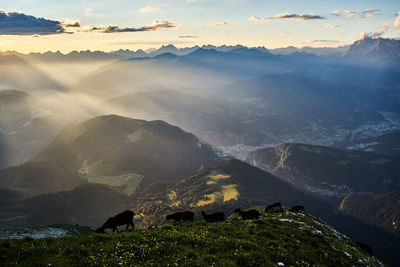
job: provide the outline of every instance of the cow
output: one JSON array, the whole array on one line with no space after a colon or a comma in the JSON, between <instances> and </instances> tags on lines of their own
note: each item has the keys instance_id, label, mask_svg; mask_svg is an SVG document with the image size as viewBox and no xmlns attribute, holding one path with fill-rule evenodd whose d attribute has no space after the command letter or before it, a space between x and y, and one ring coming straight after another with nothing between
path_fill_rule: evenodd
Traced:
<instances>
[{"instance_id":1,"label":"cow","mask_svg":"<svg viewBox=\"0 0 400 267\"><path fill-rule=\"evenodd\" d=\"M201 211L201 215L202 215L206 222L221 222L225 220L225 216L223 212L218 212L211 214L207 214L203 211Z\"/></svg>"},{"instance_id":2,"label":"cow","mask_svg":"<svg viewBox=\"0 0 400 267\"><path fill-rule=\"evenodd\" d=\"M297 206L292 206L289 210L290 212L294 212L296 213L300 212L304 212L305 208L306 207L299 205L295 205Z\"/></svg>"},{"instance_id":3,"label":"cow","mask_svg":"<svg viewBox=\"0 0 400 267\"><path fill-rule=\"evenodd\" d=\"M281 207L281 202L278 202L271 204L266 207L265 210L266 214L268 212L271 212L275 210L275 208L277 208Z\"/></svg>"},{"instance_id":4,"label":"cow","mask_svg":"<svg viewBox=\"0 0 400 267\"><path fill-rule=\"evenodd\" d=\"M99 233L104 233L106 229L112 229L114 233L115 231L119 232L117 226L121 226L126 224L126 229L128 229L130 224L133 230L134 230L133 218L135 214L132 210L126 210L114 216L108 218L106 222L94 232Z\"/></svg>"},{"instance_id":5,"label":"cow","mask_svg":"<svg viewBox=\"0 0 400 267\"><path fill-rule=\"evenodd\" d=\"M239 213L243 220L258 219L260 215L260 212L254 209L249 210L245 211L241 211L240 208L236 208L238 209L235 209L234 213Z\"/></svg>"},{"instance_id":6,"label":"cow","mask_svg":"<svg viewBox=\"0 0 400 267\"><path fill-rule=\"evenodd\" d=\"M174 219L174 222L183 221L192 221L193 223L194 213L191 211L180 211L182 212L177 212L170 214L166 215L166 221Z\"/></svg>"},{"instance_id":7,"label":"cow","mask_svg":"<svg viewBox=\"0 0 400 267\"><path fill-rule=\"evenodd\" d=\"M285 212L284 208L282 207L277 207L279 208L274 208L273 211L273 213L278 213Z\"/></svg>"}]
</instances>

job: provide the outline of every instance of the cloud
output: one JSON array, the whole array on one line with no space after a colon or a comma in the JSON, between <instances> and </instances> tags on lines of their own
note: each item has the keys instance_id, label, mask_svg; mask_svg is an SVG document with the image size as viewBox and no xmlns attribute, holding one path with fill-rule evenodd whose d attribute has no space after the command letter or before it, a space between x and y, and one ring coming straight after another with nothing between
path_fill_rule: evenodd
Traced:
<instances>
[{"instance_id":1,"label":"cloud","mask_svg":"<svg viewBox=\"0 0 400 267\"><path fill-rule=\"evenodd\" d=\"M335 16L341 16L341 14L340 10L334 10L334 12L333 10L331 14Z\"/></svg>"},{"instance_id":2,"label":"cloud","mask_svg":"<svg viewBox=\"0 0 400 267\"><path fill-rule=\"evenodd\" d=\"M317 39L316 39L315 40L311 40L299 43L302 45L317 46L317 47L324 46L337 46L343 42L336 40Z\"/></svg>"},{"instance_id":3,"label":"cloud","mask_svg":"<svg viewBox=\"0 0 400 267\"><path fill-rule=\"evenodd\" d=\"M295 33L289 32L279 32L280 35L286 35L284 36L288 35L292 35Z\"/></svg>"},{"instance_id":4,"label":"cloud","mask_svg":"<svg viewBox=\"0 0 400 267\"><path fill-rule=\"evenodd\" d=\"M6 46L11 44L15 42L12 40L3 40L1 41L0 42L0 46Z\"/></svg>"},{"instance_id":5,"label":"cloud","mask_svg":"<svg viewBox=\"0 0 400 267\"><path fill-rule=\"evenodd\" d=\"M343 12L343 16L347 18L352 18L356 16L357 16L358 12L356 11L344 10Z\"/></svg>"},{"instance_id":6,"label":"cloud","mask_svg":"<svg viewBox=\"0 0 400 267\"><path fill-rule=\"evenodd\" d=\"M336 10L332 11L331 14L338 17L349 18L354 18L358 17L362 19L370 19L376 17L377 15L381 15L383 14L378 12L380 12L380 9L366 9L360 13L359 11L343 10L345 11Z\"/></svg>"},{"instance_id":7,"label":"cloud","mask_svg":"<svg viewBox=\"0 0 400 267\"><path fill-rule=\"evenodd\" d=\"M357 40L361 40L367 38L379 38L381 37L390 30L393 31L400 29L400 11L395 15L396 17L394 21L392 26L388 23L384 23L383 25L376 25L376 30L377 31L365 33L367 32L361 32L357 38Z\"/></svg>"},{"instance_id":8,"label":"cloud","mask_svg":"<svg viewBox=\"0 0 400 267\"><path fill-rule=\"evenodd\" d=\"M335 10L330 13L333 15L339 17L349 18L353 18L357 16L359 12L357 11L343 10L345 11Z\"/></svg>"},{"instance_id":9,"label":"cloud","mask_svg":"<svg viewBox=\"0 0 400 267\"><path fill-rule=\"evenodd\" d=\"M161 40L144 40L126 41L110 42L107 44L123 46L130 45L162 45L175 44L173 45L182 44L193 44L193 41L187 40L168 40L165 39Z\"/></svg>"},{"instance_id":10,"label":"cloud","mask_svg":"<svg viewBox=\"0 0 400 267\"><path fill-rule=\"evenodd\" d=\"M248 20L253 21L262 21L266 22L270 20L271 19L265 18L261 18L257 16L252 16L248 18Z\"/></svg>"},{"instance_id":11,"label":"cloud","mask_svg":"<svg viewBox=\"0 0 400 267\"><path fill-rule=\"evenodd\" d=\"M325 26L327 27L325 28L333 29L341 27L340 25L333 24L329 24Z\"/></svg>"},{"instance_id":12,"label":"cloud","mask_svg":"<svg viewBox=\"0 0 400 267\"><path fill-rule=\"evenodd\" d=\"M60 21L49 20L43 18L39 18L22 13L16 12L6 12L0 9L0 35L46 35L55 34L66 33L65 29Z\"/></svg>"},{"instance_id":13,"label":"cloud","mask_svg":"<svg viewBox=\"0 0 400 267\"><path fill-rule=\"evenodd\" d=\"M195 2L195 0L185 0L186 3L191 3Z\"/></svg>"},{"instance_id":14,"label":"cloud","mask_svg":"<svg viewBox=\"0 0 400 267\"><path fill-rule=\"evenodd\" d=\"M189 38L187 39L194 38L199 38L199 36L189 35L180 35L182 36L178 36L178 38Z\"/></svg>"},{"instance_id":15,"label":"cloud","mask_svg":"<svg viewBox=\"0 0 400 267\"><path fill-rule=\"evenodd\" d=\"M77 22L65 22L64 21L63 26L68 27L81 27L81 25L79 21L75 21Z\"/></svg>"},{"instance_id":16,"label":"cloud","mask_svg":"<svg viewBox=\"0 0 400 267\"><path fill-rule=\"evenodd\" d=\"M274 19L290 19L303 21L310 20L314 20L325 19L325 17L317 15L311 14L300 14L298 13L290 14L287 12L283 12L285 13L278 14L273 17L269 17L263 18L255 16L252 16L248 18L248 20L255 21L260 21L267 22Z\"/></svg>"},{"instance_id":17,"label":"cloud","mask_svg":"<svg viewBox=\"0 0 400 267\"><path fill-rule=\"evenodd\" d=\"M111 33L132 32L138 32L155 31L161 29L173 28L178 27L172 22L160 20L158 20L153 23L153 25L147 26L143 26L138 28L128 27L111 26L101 27L94 27L89 30L89 31L93 31L103 33Z\"/></svg>"},{"instance_id":18,"label":"cloud","mask_svg":"<svg viewBox=\"0 0 400 267\"><path fill-rule=\"evenodd\" d=\"M292 14L287 13L289 12L285 12L280 14L279 14L273 17L273 19L286 19L303 20L309 20L322 19L326 19L323 17L318 15L308 14L296 14L298 13Z\"/></svg>"},{"instance_id":19,"label":"cloud","mask_svg":"<svg viewBox=\"0 0 400 267\"><path fill-rule=\"evenodd\" d=\"M396 18L393 24L393 30L396 30L400 28L400 11L396 14Z\"/></svg>"},{"instance_id":20,"label":"cloud","mask_svg":"<svg viewBox=\"0 0 400 267\"><path fill-rule=\"evenodd\" d=\"M225 21L221 21L223 22L218 22L214 23L214 26L218 26L216 27L222 26L226 26L230 25L230 23Z\"/></svg>"},{"instance_id":21,"label":"cloud","mask_svg":"<svg viewBox=\"0 0 400 267\"><path fill-rule=\"evenodd\" d=\"M140 7L139 12L146 13L148 13L155 12L160 10L160 8L159 8L148 6L142 8L141 9Z\"/></svg>"},{"instance_id":22,"label":"cloud","mask_svg":"<svg viewBox=\"0 0 400 267\"><path fill-rule=\"evenodd\" d=\"M360 40L368 38L379 38L381 37L388 31L392 28L388 23L386 23L382 25L376 25L377 31L373 32L365 33L367 32L361 32L357 38L357 40Z\"/></svg>"},{"instance_id":23,"label":"cloud","mask_svg":"<svg viewBox=\"0 0 400 267\"><path fill-rule=\"evenodd\" d=\"M368 9L364 11L363 11L360 16L360 18L366 19L370 19L375 17L377 15L381 15L383 14L379 13L380 9Z\"/></svg>"},{"instance_id":24,"label":"cloud","mask_svg":"<svg viewBox=\"0 0 400 267\"><path fill-rule=\"evenodd\" d=\"M84 11L85 14L89 16L91 16L93 11L93 8L85 8Z\"/></svg>"},{"instance_id":25,"label":"cloud","mask_svg":"<svg viewBox=\"0 0 400 267\"><path fill-rule=\"evenodd\" d=\"M361 32L356 39L357 41L360 40L361 40L365 39L369 37L367 33L365 32Z\"/></svg>"},{"instance_id":26,"label":"cloud","mask_svg":"<svg viewBox=\"0 0 400 267\"><path fill-rule=\"evenodd\" d=\"M376 28L379 29L375 32L369 35L373 38L378 38L385 34L391 27L390 26L388 23L386 23L382 25L377 25Z\"/></svg>"},{"instance_id":27,"label":"cloud","mask_svg":"<svg viewBox=\"0 0 400 267\"><path fill-rule=\"evenodd\" d=\"M341 43L341 41L335 40L325 40L315 39L317 40L312 40L309 42L314 43Z\"/></svg>"},{"instance_id":28,"label":"cloud","mask_svg":"<svg viewBox=\"0 0 400 267\"><path fill-rule=\"evenodd\" d=\"M317 27L317 28L321 28L334 29L341 27L340 25L332 24L326 24L328 25L318 26Z\"/></svg>"}]
</instances>

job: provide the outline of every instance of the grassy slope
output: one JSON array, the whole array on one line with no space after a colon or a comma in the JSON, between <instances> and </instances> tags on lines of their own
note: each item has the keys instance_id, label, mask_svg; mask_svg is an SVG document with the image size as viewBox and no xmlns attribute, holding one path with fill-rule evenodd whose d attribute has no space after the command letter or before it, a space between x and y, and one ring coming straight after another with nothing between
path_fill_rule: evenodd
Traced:
<instances>
[{"instance_id":1,"label":"grassy slope","mask_svg":"<svg viewBox=\"0 0 400 267\"><path fill-rule=\"evenodd\" d=\"M213 224L199 223L187 223L169 224L157 227L118 234L88 234L75 237L36 239L8 240L0 241L0 266L8 266L14 264L25 266L41 265L110 266L128 265L143 266L155 265L204 266L216 265L221 266L276 266L280 262L287 266L291 265L296 266L381 266L380 262L361 251L348 239L314 217L301 214L286 213L263 215L260 220L248 221L230 219L226 222Z\"/></svg>"}]
</instances>

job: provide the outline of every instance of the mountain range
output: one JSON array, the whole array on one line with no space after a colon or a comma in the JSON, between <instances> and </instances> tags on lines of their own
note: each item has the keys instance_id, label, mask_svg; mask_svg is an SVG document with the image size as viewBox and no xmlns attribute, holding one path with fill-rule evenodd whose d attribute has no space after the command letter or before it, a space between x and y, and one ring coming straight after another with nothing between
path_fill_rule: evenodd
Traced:
<instances>
[{"instance_id":1,"label":"mountain range","mask_svg":"<svg viewBox=\"0 0 400 267\"><path fill-rule=\"evenodd\" d=\"M127 49L122 49L110 52L96 51L74 51L64 54L59 51L54 52L34 53L24 54L12 51L4 52L0 52L0 55L6 56L15 55L23 59L31 60L52 61L66 61L109 60L118 60L132 58L154 57L165 53L169 53L180 56L187 55L199 49L212 50L223 52L227 52L246 47L242 45L223 45L219 46L209 45L198 46L179 48L169 43L158 48L152 48L145 50L139 49L135 51ZM400 54L399 51L400 47L399 40L383 38L374 38L367 36L358 40L352 44L338 47L296 47L292 46L279 48L268 49L263 46L252 48L265 53L271 53L277 55L287 55L299 53L305 53L318 56L341 57L347 57L371 60L390 60L398 58ZM0 60L7 60L6 57Z\"/></svg>"}]
</instances>

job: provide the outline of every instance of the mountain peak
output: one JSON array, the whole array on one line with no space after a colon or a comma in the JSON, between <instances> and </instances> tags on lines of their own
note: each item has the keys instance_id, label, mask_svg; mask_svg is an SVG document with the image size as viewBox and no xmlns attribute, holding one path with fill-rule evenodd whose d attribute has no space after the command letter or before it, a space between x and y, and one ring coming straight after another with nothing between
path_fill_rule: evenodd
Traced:
<instances>
[{"instance_id":1,"label":"mountain peak","mask_svg":"<svg viewBox=\"0 0 400 267\"><path fill-rule=\"evenodd\" d=\"M149 121L128 118L116 115L104 115L82 122L72 123L63 128L50 146L36 156L32 161L46 163L77 172L85 179L92 183L106 183L111 179L117 180L119 184L118 188L130 196L139 188L143 189L152 184L167 184L188 176L203 168L213 165L221 160L210 146L200 142L197 137L161 120Z\"/></svg>"},{"instance_id":2,"label":"mountain peak","mask_svg":"<svg viewBox=\"0 0 400 267\"><path fill-rule=\"evenodd\" d=\"M358 40L351 45L345 56L348 57L365 61L373 61L390 60L394 60L400 58L400 41L394 39L380 38L373 38L366 35L362 39Z\"/></svg>"},{"instance_id":3,"label":"mountain peak","mask_svg":"<svg viewBox=\"0 0 400 267\"><path fill-rule=\"evenodd\" d=\"M173 49L177 50L177 49L173 44L169 44L167 45L162 45L160 49Z\"/></svg>"}]
</instances>

